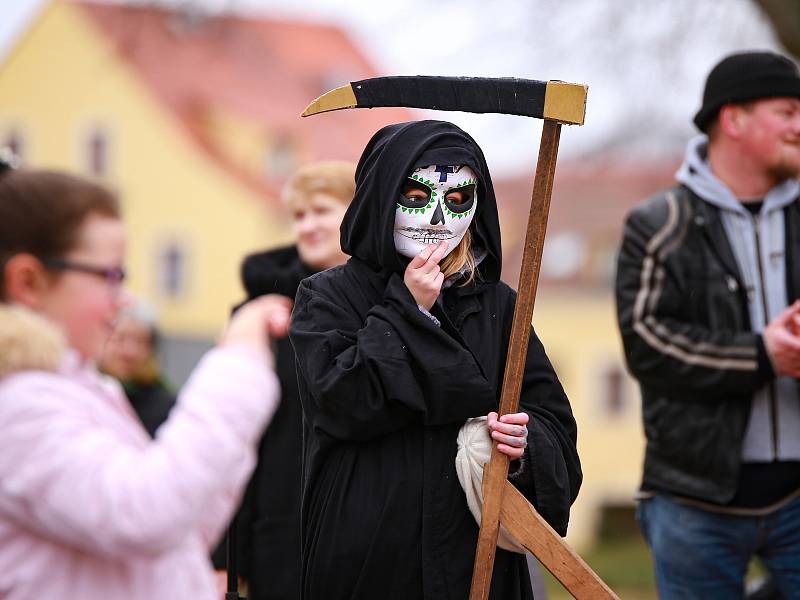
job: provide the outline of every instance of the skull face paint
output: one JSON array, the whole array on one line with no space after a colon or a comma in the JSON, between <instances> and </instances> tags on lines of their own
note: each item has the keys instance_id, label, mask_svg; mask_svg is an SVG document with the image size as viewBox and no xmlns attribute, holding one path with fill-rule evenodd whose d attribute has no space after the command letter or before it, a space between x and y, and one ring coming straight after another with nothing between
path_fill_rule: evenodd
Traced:
<instances>
[{"instance_id":1,"label":"skull face paint","mask_svg":"<svg viewBox=\"0 0 800 600\"><path fill-rule=\"evenodd\" d=\"M438 243L444 239L448 242L447 255L461 242L474 217L477 204L476 190L477 178L474 172L467 166L432 165L415 169L406 180L397 201L394 230L394 245L400 254L410 258L419 253L425 246Z\"/></svg>"}]
</instances>

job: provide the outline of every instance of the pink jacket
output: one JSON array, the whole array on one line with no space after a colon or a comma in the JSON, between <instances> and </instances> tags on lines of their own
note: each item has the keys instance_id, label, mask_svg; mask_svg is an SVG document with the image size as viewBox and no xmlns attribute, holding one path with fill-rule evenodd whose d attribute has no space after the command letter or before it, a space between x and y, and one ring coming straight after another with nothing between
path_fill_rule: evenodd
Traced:
<instances>
[{"instance_id":1,"label":"pink jacket","mask_svg":"<svg viewBox=\"0 0 800 600\"><path fill-rule=\"evenodd\" d=\"M196 368L168 419L151 442L129 405L119 385L81 362L74 350L67 353L58 372L26 371L0 379L0 599L107 600L156 599L218 600L208 551L221 535L255 463L254 448L279 399L278 380L267 367L267 356L253 348L233 347L210 351Z\"/></svg>"}]
</instances>

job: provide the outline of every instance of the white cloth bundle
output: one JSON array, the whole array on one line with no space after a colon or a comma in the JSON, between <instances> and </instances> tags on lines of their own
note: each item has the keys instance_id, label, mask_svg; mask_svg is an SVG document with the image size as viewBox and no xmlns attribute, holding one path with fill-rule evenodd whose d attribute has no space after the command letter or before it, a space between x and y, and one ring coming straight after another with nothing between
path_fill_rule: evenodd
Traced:
<instances>
[{"instance_id":1,"label":"white cloth bundle","mask_svg":"<svg viewBox=\"0 0 800 600\"><path fill-rule=\"evenodd\" d=\"M457 475L466 496L468 506L476 521L480 526L483 501L482 481L484 465L490 461L492 442L487 425L487 416L467 420L461 428L457 437L458 448L455 463ZM525 550L501 524L498 532L497 546L503 549L518 553L525 553Z\"/></svg>"}]
</instances>

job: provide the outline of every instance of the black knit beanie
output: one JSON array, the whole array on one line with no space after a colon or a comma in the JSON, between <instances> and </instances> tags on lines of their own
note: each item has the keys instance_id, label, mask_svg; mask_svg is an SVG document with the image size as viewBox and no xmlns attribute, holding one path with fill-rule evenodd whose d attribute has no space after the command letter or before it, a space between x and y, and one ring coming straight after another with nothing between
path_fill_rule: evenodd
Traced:
<instances>
[{"instance_id":1,"label":"black knit beanie","mask_svg":"<svg viewBox=\"0 0 800 600\"><path fill-rule=\"evenodd\" d=\"M758 51L733 54L723 59L711 70L706 81L701 108L694 117L694 123L701 131L706 132L709 125L723 105L773 97L800 97L800 76L797 65L785 56L770 51Z\"/></svg>"}]
</instances>

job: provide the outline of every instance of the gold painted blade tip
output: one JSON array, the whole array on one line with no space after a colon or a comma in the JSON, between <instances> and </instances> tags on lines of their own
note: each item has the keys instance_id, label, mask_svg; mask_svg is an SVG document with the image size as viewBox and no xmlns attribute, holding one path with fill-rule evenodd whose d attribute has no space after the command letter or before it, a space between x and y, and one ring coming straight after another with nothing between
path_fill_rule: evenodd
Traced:
<instances>
[{"instance_id":1,"label":"gold painted blade tip","mask_svg":"<svg viewBox=\"0 0 800 600\"><path fill-rule=\"evenodd\" d=\"M558 121L565 124L584 125L588 89L588 85L570 83L557 80L549 80L547 84L544 111L544 118Z\"/></svg>"},{"instance_id":2,"label":"gold painted blade tip","mask_svg":"<svg viewBox=\"0 0 800 600\"><path fill-rule=\"evenodd\" d=\"M324 112L357 107L358 103L352 88L351 84L346 84L323 94L311 102L302 113L300 117L305 117Z\"/></svg>"}]
</instances>

